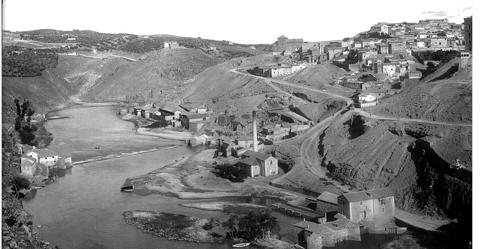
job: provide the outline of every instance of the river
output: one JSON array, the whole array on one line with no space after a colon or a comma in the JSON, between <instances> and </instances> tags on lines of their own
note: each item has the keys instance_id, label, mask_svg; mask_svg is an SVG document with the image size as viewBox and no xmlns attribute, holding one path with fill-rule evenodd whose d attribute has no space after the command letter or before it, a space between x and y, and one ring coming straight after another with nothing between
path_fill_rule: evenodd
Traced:
<instances>
[{"instance_id":1,"label":"river","mask_svg":"<svg viewBox=\"0 0 495 249\"><path fill-rule=\"evenodd\" d=\"M123 211L140 209L161 211L201 217L225 217L225 213L180 207L180 203L194 202L194 200L185 200L159 195L140 196L135 194L119 192L126 178L146 173L163 166L181 156L186 156L194 153L180 142L147 136L136 135L132 129L134 124L120 120L116 115L112 107L76 107L60 111L54 114L69 118L51 120L46 123L47 130L53 134L54 139L49 148L65 153L72 152L73 162L113 155L118 158L98 161L77 165L53 183L37 191L36 196L31 200L25 202L25 207L34 217L34 223L42 226L39 230L41 237L62 248L222 248L231 248L229 244L224 245L171 241L146 234L124 222L122 215ZM285 237L289 239L296 230L289 225L298 220L276 214L282 224ZM136 151L152 151L144 153L118 157L122 152L127 153Z\"/></svg>"},{"instance_id":2,"label":"river","mask_svg":"<svg viewBox=\"0 0 495 249\"><path fill-rule=\"evenodd\" d=\"M205 218L212 217L227 217L225 213L180 207L181 203L196 202L192 200L185 200L159 195L142 196L119 191L126 178L144 174L161 167L179 158L194 153L181 142L146 136L136 135L133 130L133 124L119 119L111 106L101 107L75 107L59 111L53 115L67 116L67 118L51 120L46 123L46 129L54 135L54 139L49 148L65 153L72 153L73 161L81 161L95 158L100 159L110 155L116 158L76 165L62 177L58 178L56 182L38 190L34 198L25 202L25 207L34 217L34 225L41 225L39 236L62 248L126 249L145 248L199 248L203 249L214 248L232 248L229 244L214 244L171 241L146 234L132 226L125 223L122 216L123 211L132 210L153 210L188 215ZM418 240L417 234L408 234L398 237L364 237L364 242L352 242L341 244L339 248L403 248L416 247L419 241L420 249L426 245ZM297 230L292 225L300 220L273 212L280 225L282 239L294 243L297 238ZM431 235L426 237L427 241L432 239ZM144 152L132 155L131 152ZM437 246L425 246L430 249Z\"/></svg>"}]
</instances>

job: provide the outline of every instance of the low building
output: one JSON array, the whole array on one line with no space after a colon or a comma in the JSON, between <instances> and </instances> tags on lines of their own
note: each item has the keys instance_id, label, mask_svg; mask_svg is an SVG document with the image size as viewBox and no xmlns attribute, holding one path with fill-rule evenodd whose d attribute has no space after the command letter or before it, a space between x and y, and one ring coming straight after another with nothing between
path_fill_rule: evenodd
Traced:
<instances>
[{"instance_id":1,"label":"low building","mask_svg":"<svg viewBox=\"0 0 495 249\"><path fill-rule=\"evenodd\" d=\"M25 177L29 179L33 178L35 176L36 168L36 163L37 165L36 159L26 156L21 156L21 169L20 174Z\"/></svg>"},{"instance_id":2,"label":"low building","mask_svg":"<svg viewBox=\"0 0 495 249\"><path fill-rule=\"evenodd\" d=\"M164 42L164 49L175 49L180 47L178 43L179 42L172 41L170 42Z\"/></svg>"},{"instance_id":3,"label":"low building","mask_svg":"<svg viewBox=\"0 0 495 249\"><path fill-rule=\"evenodd\" d=\"M206 121L210 119L209 115L208 114L192 113L187 113L189 114L184 114L185 118L186 116L188 120L190 122L195 122Z\"/></svg>"},{"instance_id":4,"label":"low building","mask_svg":"<svg viewBox=\"0 0 495 249\"><path fill-rule=\"evenodd\" d=\"M446 38L432 38L430 41L430 47L433 48L444 48L448 47L448 42Z\"/></svg>"},{"instance_id":5,"label":"low building","mask_svg":"<svg viewBox=\"0 0 495 249\"><path fill-rule=\"evenodd\" d=\"M26 152L26 156L33 158L37 161L36 162L50 167L55 166L58 161L60 157L57 153L51 150L47 149L32 149Z\"/></svg>"},{"instance_id":6,"label":"low building","mask_svg":"<svg viewBox=\"0 0 495 249\"><path fill-rule=\"evenodd\" d=\"M352 222L358 223L371 220L376 221L378 220L385 221L393 220L395 215L395 209L394 194L387 188L382 188L378 189L368 190L358 192L346 193L338 197L338 211L346 217Z\"/></svg>"},{"instance_id":7,"label":"low building","mask_svg":"<svg viewBox=\"0 0 495 249\"><path fill-rule=\"evenodd\" d=\"M361 233L359 225L348 220L340 214L336 214L333 218L334 220L329 222L325 221L318 223L304 220L293 225L301 230L298 234L298 244L308 249L319 249L331 247L335 247L337 243L347 240L361 241Z\"/></svg>"},{"instance_id":8,"label":"low building","mask_svg":"<svg viewBox=\"0 0 495 249\"><path fill-rule=\"evenodd\" d=\"M419 71L412 71L408 73L408 78L411 79L421 79L422 75L423 74Z\"/></svg>"},{"instance_id":9,"label":"low building","mask_svg":"<svg viewBox=\"0 0 495 249\"><path fill-rule=\"evenodd\" d=\"M325 213L332 212L337 210L338 201L338 197L339 195L326 191L322 192L317 198L316 209L317 212L325 214Z\"/></svg>"},{"instance_id":10,"label":"low building","mask_svg":"<svg viewBox=\"0 0 495 249\"><path fill-rule=\"evenodd\" d=\"M278 174L278 159L268 154L261 153L248 150L242 156L243 160L239 163L245 167L247 175L251 177L260 176L269 176Z\"/></svg>"}]
</instances>

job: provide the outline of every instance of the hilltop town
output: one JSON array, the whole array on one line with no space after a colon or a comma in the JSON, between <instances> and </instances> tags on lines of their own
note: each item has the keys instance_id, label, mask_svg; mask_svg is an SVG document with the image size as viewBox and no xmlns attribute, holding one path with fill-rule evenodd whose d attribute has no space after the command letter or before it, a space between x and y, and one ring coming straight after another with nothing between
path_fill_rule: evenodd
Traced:
<instances>
[{"instance_id":1,"label":"hilltop town","mask_svg":"<svg viewBox=\"0 0 495 249\"><path fill-rule=\"evenodd\" d=\"M104 34L95 32L43 30L23 32L4 32L3 69L3 160L13 165L3 174L5 183L21 176L30 182L22 193L49 185L73 166L131 156L133 151L118 154L102 141L80 151L67 151L65 145L43 140L48 135L43 125L50 120L69 118L50 112L75 107L111 107L118 119L132 124L135 135L168 139L198 151L193 154L144 174L127 176L120 189L123 193L147 196L154 194L192 200L204 200L180 205L209 210L208 199L213 202L215 211L242 207L250 210L267 209L299 220L291 225L297 230L297 243L289 243L279 236L269 236L277 230L271 225L257 235L240 232L235 237L226 224L198 228L204 238L187 235L192 241L209 242L225 239L248 241L270 248L319 248L335 246L345 241L360 241L368 234L403 234L412 228L442 234L445 227L451 228L452 243L467 249L470 242L471 207L472 16L462 24L450 23L448 19L428 19L413 23L376 23L368 30L340 40L311 42L280 35L273 44L244 45L231 42L161 35ZM149 211L125 211L126 222L154 235L177 239L172 235L148 228L160 214ZM278 201L265 205L238 205L221 203L216 199L241 196L272 198ZM9 240L2 245L14 248L15 227L9 226ZM16 202L19 197L19 188L2 188ZM18 103L21 98L34 108L29 114Z\"/></svg>"}]
</instances>

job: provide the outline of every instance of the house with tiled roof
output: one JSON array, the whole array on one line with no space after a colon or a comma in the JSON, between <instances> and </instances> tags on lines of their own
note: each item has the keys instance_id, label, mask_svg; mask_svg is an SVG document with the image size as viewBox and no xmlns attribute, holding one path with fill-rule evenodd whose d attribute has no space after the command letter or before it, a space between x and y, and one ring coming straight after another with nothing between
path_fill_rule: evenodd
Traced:
<instances>
[{"instance_id":1,"label":"house with tiled roof","mask_svg":"<svg viewBox=\"0 0 495 249\"><path fill-rule=\"evenodd\" d=\"M34 148L26 152L26 156L33 158L37 161L36 162L50 167L55 166L58 161L61 157L54 151L47 149L38 149Z\"/></svg>"},{"instance_id":2,"label":"house with tiled roof","mask_svg":"<svg viewBox=\"0 0 495 249\"><path fill-rule=\"evenodd\" d=\"M242 158L243 158L240 163L245 169L247 175L251 177L260 176L269 176L278 174L278 159L268 154L257 152L251 150L247 150L247 151L243 153Z\"/></svg>"},{"instance_id":3,"label":"house with tiled roof","mask_svg":"<svg viewBox=\"0 0 495 249\"><path fill-rule=\"evenodd\" d=\"M329 212L336 211L338 203L338 197L339 195L326 191L324 191L317 197L316 210L317 211L321 213L325 213Z\"/></svg>"},{"instance_id":4,"label":"house with tiled roof","mask_svg":"<svg viewBox=\"0 0 495 249\"><path fill-rule=\"evenodd\" d=\"M394 194L387 188L378 188L380 189L367 190L342 194L338 198L338 211L347 217L350 221L358 223L363 221L378 220L385 221L394 219L395 213L395 207Z\"/></svg>"}]
</instances>

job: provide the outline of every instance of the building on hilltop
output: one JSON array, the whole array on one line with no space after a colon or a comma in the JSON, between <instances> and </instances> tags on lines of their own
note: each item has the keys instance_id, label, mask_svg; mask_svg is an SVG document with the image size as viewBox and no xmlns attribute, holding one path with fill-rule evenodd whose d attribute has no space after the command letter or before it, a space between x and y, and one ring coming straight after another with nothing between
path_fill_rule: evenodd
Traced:
<instances>
[{"instance_id":1,"label":"building on hilltop","mask_svg":"<svg viewBox=\"0 0 495 249\"><path fill-rule=\"evenodd\" d=\"M395 207L394 194L387 188L381 188L379 189L367 190L358 192L346 193L338 197L338 211L351 221L357 223L367 221L389 221L394 219L395 213Z\"/></svg>"},{"instance_id":2,"label":"building on hilltop","mask_svg":"<svg viewBox=\"0 0 495 249\"><path fill-rule=\"evenodd\" d=\"M281 52L287 50L298 50L302 47L303 41L303 39L290 39L283 35L281 35L281 36L277 38L277 40L272 46L272 50L275 52Z\"/></svg>"},{"instance_id":3,"label":"building on hilltop","mask_svg":"<svg viewBox=\"0 0 495 249\"><path fill-rule=\"evenodd\" d=\"M180 47L178 43L179 42L172 41L170 42L164 42L164 49L175 49Z\"/></svg>"}]
</instances>

